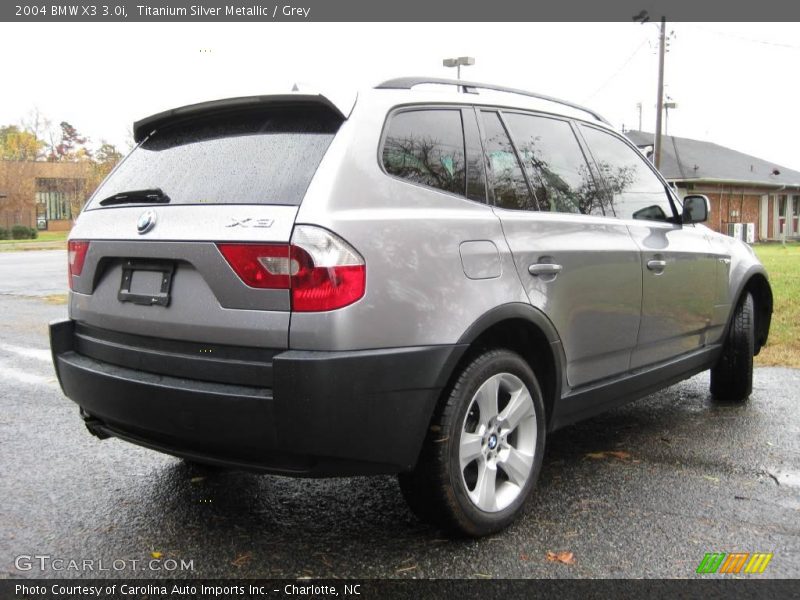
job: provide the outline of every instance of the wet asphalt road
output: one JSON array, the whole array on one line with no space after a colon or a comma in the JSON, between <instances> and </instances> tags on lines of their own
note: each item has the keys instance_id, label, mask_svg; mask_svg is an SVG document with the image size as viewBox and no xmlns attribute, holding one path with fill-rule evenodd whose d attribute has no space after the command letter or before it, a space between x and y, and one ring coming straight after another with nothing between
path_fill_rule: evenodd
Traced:
<instances>
[{"instance_id":1,"label":"wet asphalt road","mask_svg":"<svg viewBox=\"0 0 800 600\"><path fill-rule=\"evenodd\" d=\"M705 374L600 417L551 434L539 486L523 518L504 533L485 540L451 540L420 522L407 510L393 477L328 480L300 480L232 472L208 472L186 467L180 460L113 440L99 441L86 433L74 407L59 391L47 353L46 322L65 314L65 307L34 298L0 296L0 498L0 577L76 577L75 571L17 571L13 560L21 554L48 554L54 558L146 561L154 551L166 558L192 560L195 570L170 573L182 577L691 577L705 552L771 552L775 555L762 577L797 577L800 572L800 417L798 406L799 370L758 369L752 402L742 407L720 406L709 398ZM547 551L573 551L573 565L547 562ZM163 571L99 572L102 577L125 576L160 577Z\"/></svg>"},{"instance_id":2,"label":"wet asphalt road","mask_svg":"<svg viewBox=\"0 0 800 600\"><path fill-rule=\"evenodd\" d=\"M12 294L30 296L43 296L66 293L68 285L67 278L67 250L36 250L38 251L0 252L0 295Z\"/></svg>"},{"instance_id":3,"label":"wet asphalt road","mask_svg":"<svg viewBox=\"0 0 800 600\"><path fill-rule=\"evenodd\" d=\"M0 577L79 577L71 571L17 571L13 559L22 554L47 554L54 558L146 561L154 551L176 560L193 560L194 570L169 574L185 577L692 577L705 552L774 552L774 557L762 577L797 577L800 573L800 371L780 368L758 369L751 403L740 407L716 405L708 396L706 373L638 402L550 435L539 486L522 519L505 532L484 540L447 540L442 533L419 522L405 507L394 477L306 480L232 472L209 472L187 467L179 460L114 440L98 441L86 432L73 405L59 391L47 352L46 322L65 314L65 307L39 299L0 295L0 560ZM165 571L96 572L98 576L160 577ZM547 561L546 552L574 552L574 565Z\"/></svg>"}]
</instances>

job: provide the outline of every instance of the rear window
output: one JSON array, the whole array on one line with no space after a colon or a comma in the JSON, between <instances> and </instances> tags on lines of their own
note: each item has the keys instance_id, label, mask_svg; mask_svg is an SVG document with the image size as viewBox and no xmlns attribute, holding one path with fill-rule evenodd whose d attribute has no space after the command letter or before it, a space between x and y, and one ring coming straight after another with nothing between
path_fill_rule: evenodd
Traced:
<instances>
[{"instance_id":1,"label":"rear window","mask_svg":"<svg viewBox=\"0 0 800 600\"><path fill-rule=\"evenodd\" d=\"M109 197L131 191L160 189L170 200L169 204L266 204L299 205L312 178L341 123L341 119L329 112L315 107L282 107L244 114L219 116L213 119L179 125L159 130L134 150L94 194L89 208L100 208L99 203Z\"/></svg>"}]
</instances>

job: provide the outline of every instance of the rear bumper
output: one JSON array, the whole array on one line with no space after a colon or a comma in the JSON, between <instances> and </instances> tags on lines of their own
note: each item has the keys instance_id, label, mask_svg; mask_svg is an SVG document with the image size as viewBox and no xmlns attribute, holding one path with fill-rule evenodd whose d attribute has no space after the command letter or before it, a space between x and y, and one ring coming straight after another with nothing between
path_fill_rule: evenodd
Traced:
<instances>
[{"instance_id":1,"label":"rear bumper","mask_svg":"<svg viewBox=\"0 0 800 600\"><path fill-rule=\"evenodd\" d=\"M220 383L163 375L115 365L76 352L74 321L66 320L50 324L51 346L56 370L63 392L80 406L91 430L100 435L111 435L140 445L203 462L298 476L322 476L400 472L414 467L436 402L464 346L452 345L341 352L286 351L275 355L272 362L272 387L260 387Z\"/></svg>"}]
</instances>

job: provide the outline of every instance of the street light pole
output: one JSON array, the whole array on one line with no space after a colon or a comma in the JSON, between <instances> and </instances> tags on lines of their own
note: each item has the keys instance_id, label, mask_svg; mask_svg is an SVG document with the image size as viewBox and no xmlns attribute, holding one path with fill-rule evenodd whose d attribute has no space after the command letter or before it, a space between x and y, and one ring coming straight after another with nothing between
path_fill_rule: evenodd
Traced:
<instances>
[{"instance_id":1,"label":"street light pole","mask_svg":"<svg viewBox=\"0 0 800 600\"><path fill-rule=\"evenodd\" d=\"M444 67L457 67L457 79L460 80L461 78L461 66L470 66L475 64L475 57L462 56L462 57L453 58L449 58L443 59L442 63Z\"/></svg>"},{"instance_id":2,"label":"street light pole","mask_svg":"<svg viewBox=\"0 0 800 600\"><path fill-rule=\"evenodd\" d=\"M659 53L659 67L658 80L657 103L656 128L655 137L654 160L654 166L658 169L660 168L662 133L663 89L664 85L665 36L666 19L662 15L661 22Z\"/></svg>"}]
</instances>

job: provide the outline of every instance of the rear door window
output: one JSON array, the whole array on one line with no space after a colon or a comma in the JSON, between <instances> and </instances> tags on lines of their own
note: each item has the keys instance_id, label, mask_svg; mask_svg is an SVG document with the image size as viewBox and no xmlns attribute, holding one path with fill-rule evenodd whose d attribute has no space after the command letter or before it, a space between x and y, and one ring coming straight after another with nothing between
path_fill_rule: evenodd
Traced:
<instances>
[{"instance_id":1,"label":"rear door window","mask_svg":"<svg viewBox=\"0 0 800 600\"><path fill-rule=\"evenodd\" d=\"M457 109L424 109L405 111L395 114L389 123L382 151L382 162L387 173L412 182L455 194L465 195L465 150L461 111Z\"/></svg>"},{"instance_id":2,"label":"rear door window","mask_svg":"<svg viewBox=\"0 0 800 600\"><path fill-rule=\"evenodd\" d=\"M590 126L580 125L580 129L605 185L606 193L604 197L605 211L608 216L614 215L619 218L665 221L674 215L666 187L643 156L622 140L609 133Z\"/></svg>"},{"instance_id":3,"label":"rear door window","mask_svg":"<svg viewBox=\"0 0 800 600\"><path fill-rule=\"evenodd\" d=\"M221 116L163 128L149 137L129 155L95 193L89 208L99 208L99 202L114 195L139 190L161 190L169 199L169 204L266 204L299 205L312 178L342 121L329 111L312 107L282 107L241 114Z\"/></svg>"},{"instance_id":4,"label":"rear door window","mask_svg":"<svg viewBox=\"0 0 800 600\"><path fill-rule=\"evenodd\" d=\"M501 208L521 210L539 210L535 200L531 194L526 180L510 139L497 112L493 111L482 111L482 120L484 129L485 147L490 175L490 185L495 205Z\"/></svg>"},{"instance_id":5,"label":"rear door window","mask_svg":"<svg viewBox=\"0 0 800 600\"><path fill-rule=\"evenodd\" d=\"M546 211L569 213L604 215L588 165L570 124L563 120L526 114L504 113L504 117L516 146L540 209Z\"/></svg>"}]
</instances>

